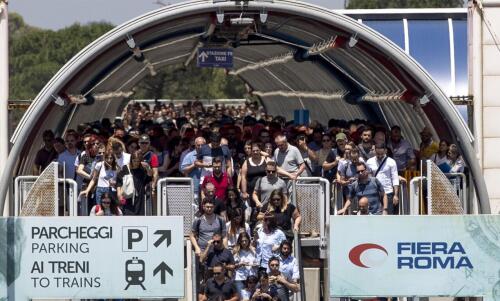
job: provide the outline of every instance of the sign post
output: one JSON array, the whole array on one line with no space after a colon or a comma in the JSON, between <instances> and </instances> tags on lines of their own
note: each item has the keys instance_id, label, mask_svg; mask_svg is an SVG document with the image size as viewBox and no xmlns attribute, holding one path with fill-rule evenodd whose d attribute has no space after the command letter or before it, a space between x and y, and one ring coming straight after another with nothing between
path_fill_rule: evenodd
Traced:
<instances>
[{"instance_id":1,"label":"sign post","mask_svg":"<svg viewBox=\"0 0 500 301\"><path fill-rule=\"evenodd\" d=\"M233 68L233 49L229 48L198 48L197 65L199 67L222 68Z\"/></svg>"},{"instance_id":2,"label":"sign post","mask_svg":"<svg viewBox=\"0 0 500 301\"><path fill-rule=\"evenodd\" d=\"M403 297L407 296L424 297L442 296L459 297L484 297L485 299L500 300L500 224L500 215L467 215L457 216L332 216L330 222L330 255L329 259L330 273L330 297L365 297L386 296Z\"/></svg>"},{"instance_id":3,"label":"sign post","mask_svg":"<svg viewBox=\"0 0 500 301\"><path fill-rule=\"evenodd\" d=\"M91 217L35 218L10 218L3 234L10 246L9 251L2 254L13 254L7 266L7 278L14 280L8 283L8 300L24 300L32 298L65 298L84 299L117 298L180 298L184 296L184 250L183 221L182 217L150 217L139 220L135 217ZM0 298L6 293L1 291Z\"/></svg>"}]
</instances>

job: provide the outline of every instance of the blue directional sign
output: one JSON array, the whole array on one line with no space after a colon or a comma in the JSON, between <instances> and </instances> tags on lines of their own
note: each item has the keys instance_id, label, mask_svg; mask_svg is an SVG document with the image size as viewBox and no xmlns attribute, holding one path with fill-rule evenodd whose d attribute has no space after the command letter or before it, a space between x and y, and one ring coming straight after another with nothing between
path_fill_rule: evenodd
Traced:
<instances>
[{"instance_id":1,"label":"blue directional sign","mask_svg":"<svg viewBox=\"0 0 500 301\"><path fill-rule=\"evenodd\" d=\"M197 62L197 66L200 67L223 68L233 68L233 49L227 48L199 48L198 51Z\"/></svg>"}]
</instances>

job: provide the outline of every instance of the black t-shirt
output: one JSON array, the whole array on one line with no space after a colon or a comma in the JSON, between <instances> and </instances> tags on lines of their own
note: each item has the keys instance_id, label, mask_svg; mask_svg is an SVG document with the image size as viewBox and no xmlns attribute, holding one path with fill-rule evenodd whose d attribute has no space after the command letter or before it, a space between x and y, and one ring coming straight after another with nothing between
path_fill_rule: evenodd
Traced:
<instances>
[{"instance_id":1,"label":"black t-shirt","mask_svg":"<svg viewBox=\"0 0 500 301\"><path fill-rule=\"evenodd\" d=\"M152 177L148 176L146 171L142 168L139 168L135 169L130 169L130 171L132 174L134 182L134 186L136 195L140 196L144 194L145 192L145 188L147 184L151 182L152 178ZM117 187L119 187L123 186L123 177L128 174L129 174L129 168L128 166L123 166L123 167L119 172L117 175L116 184L117 182Z\"/></svg>"},{"instance_id":2,"label":"black t-shirt","mask_svg":"<svg viewBox=\"0 0 500 301\"><path fill-rule=\"evenodd\" d=\"M324 177L328 179L329 181L333 181L335 178L337 171L337 166L335 166L335 167L327 171L324 171L323 176ZM332 149L328 154L325 160L327 163L331 163L335 161L337 156L338 156L338 153L336 149Z\"/></svg>"},{"instance_id":3,"label":"black t-shirt","mask_svg":"<svg viewBox=\"0 0 500 301\"><path fill-rule=\"evenodd\" d=\"M92 174L92 168L95 158L96 157L91 157L87 152L83 152L80 154L79 163L84 165L83 170L90 175ZM89 184L90 180L91 179L87 179L83 178L83 183Z\"/></svg>"},{"instance_id":4,"label":"black t-shirt","mask_svg":"<svg viewBox=\"0 0 500 301\"><path fill-rule=\"evenodd\" d=\"M236 206L232 206L230 201L228 200L226 200L227 203L225 207L226 207L226 209L228 220L232 220L235 214L235 210L238 208L240 208L244 213L247 208L247 207L244 202L240 199L238 197Z\"/></svg>"},{"instance_id":5,"label":"black t-shirt","mask_svg":"<svg viewBox=\"0 0 500 301\"><path fill-rule=\"evenodd\" d=\"M209 249L206 261L206 266L211 267L215 266L217 263L226 264L234 264L234 258L232 254L229 250L225 248L222 250L216 250L212 244Z\"/></svg>"},{"instance_id":6,"label":"black t-shirt","mask_svg":"<svg viewBox=\"0 0 500 301\"><path fill-rule=\"evenodd\" d=\"M285 230L291 230L292 226L292 222L293 212L295 211L296 207L292 204L288 204L286 209L282 212L279 207L273 212L271 212L275 214L276 222L276 224L280 229ZM265 213L266 212L267 212L269 207L269 203L267 203L261 208L261 212Z\"/></svg>"},{"instance_id":7,"label":"black t-shirt","mask_svg":"<svg viewBox=\"0 0 500 301\"><path fill-rule=\"evenodd\" d=\"M221 296L223 301L231 298L237 293L236 289L232 280L226 278L224 282L220 285L216 282L214 278L210 278L207 282L204 292L205 296L210 300L220 300Z\"/></svg>"}]
</instances>

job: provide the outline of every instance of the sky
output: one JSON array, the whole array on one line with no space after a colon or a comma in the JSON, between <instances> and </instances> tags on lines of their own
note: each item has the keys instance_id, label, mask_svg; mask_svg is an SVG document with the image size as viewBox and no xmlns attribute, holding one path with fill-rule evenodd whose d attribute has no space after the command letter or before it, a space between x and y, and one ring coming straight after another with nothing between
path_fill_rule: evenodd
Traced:
<instances>
[{"instance_id":1,"label":"sky","mask_svg":"<svg viewBox=\"0 0 500 301\"><path fill-rule=\"evenodd\" d=\"M47 0L43 1L37 0L9 0L9 11L19 13L24 19L27 24L46 29L51 29L56 30L71 25L76 22L83 24L95 21L106 21L118 25L143 14L159 8L168 3L172 4L182 2L178 0ZM343 8L344 0L304 0L307 2L327 8L332 9L339 9Z\"/></svg>"}]
</instances>

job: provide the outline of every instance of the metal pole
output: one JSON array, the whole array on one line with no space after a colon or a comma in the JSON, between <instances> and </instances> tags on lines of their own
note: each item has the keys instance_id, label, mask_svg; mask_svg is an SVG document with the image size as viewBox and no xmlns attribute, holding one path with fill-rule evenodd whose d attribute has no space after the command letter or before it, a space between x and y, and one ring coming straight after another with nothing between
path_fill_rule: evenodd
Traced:
<instances>
[{"instance_id":1,"label":"metal pole","mask_svg":"<svg viewBox=\"0 0 500 301\"><path fill-rule=\"evenodd\" d=\"M8 45L8 0L0 0L0 175L4 172L8 173L9 171L4 167L7 161L9 144L8 129L8 108L9 86ZM4 201L6 205L3 209L3 216L9 216L9 209L8 194L6 194Z\"/></svg>"}]
</instances>

